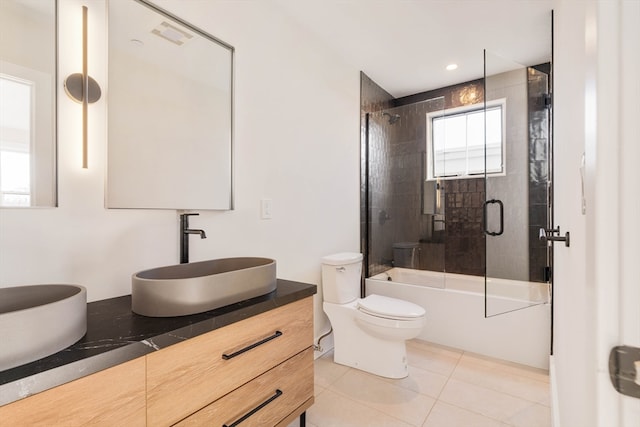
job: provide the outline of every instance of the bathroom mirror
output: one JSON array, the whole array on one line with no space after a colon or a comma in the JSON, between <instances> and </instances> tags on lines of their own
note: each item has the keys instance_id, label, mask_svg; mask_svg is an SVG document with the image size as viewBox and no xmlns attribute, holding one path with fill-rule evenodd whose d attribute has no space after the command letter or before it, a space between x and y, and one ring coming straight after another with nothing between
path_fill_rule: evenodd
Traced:
<instances>
[{"instance_id":1,"label":"bathroom mirror","mask_svg":"<svg viewBox=\"0 0 640 427\"><path fill-rule=\"evenodd\" d=\"M233 48L194 26L146 1L138 0L127 1L111 0L108 4L108 86L107 90L108 136L106 207L112 208L227 210L232 209L232 156Z\"/></svg>"},{"instance_id":2,"label":"bathroom mirror","mask_svg":"<svg viewBox=\"0 0 640 427\"><path fill-rule=\"evenodd\" d=\"M56 49L56 0L0 0L0 207L57 207L56 176Z\"/></svg>"}]
</instances>

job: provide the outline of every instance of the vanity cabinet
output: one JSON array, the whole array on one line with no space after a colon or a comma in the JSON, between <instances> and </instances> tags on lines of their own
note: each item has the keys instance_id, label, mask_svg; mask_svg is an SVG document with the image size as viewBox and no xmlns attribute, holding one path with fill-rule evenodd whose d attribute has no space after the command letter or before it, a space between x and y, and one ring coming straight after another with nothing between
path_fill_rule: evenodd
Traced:
<instances>
[{"instance_id":1,"label":"vanity cabinet","mask_svg":"<svg viewBox=\"0 0 640 427\"><path fill-rule=\"evenodd\" d=\"M240 413L253 402L258 402L256 406L275 394L275 389L267 391L260 385L269 380L266 384L280 389L283 394L264 407L281 402L288 402L287 408L294 408L288 412L282 410L281 419L309 400L307 407L311 405L313 397L313 351L302 352L311 348L313 343L313 316L312 297L291 303L147 355L147 423L152 426L169 426L183 420L189 425L197 425L193 419L213 421L232 424L236 413ZM305 388L293 387L288 383L281 386L277 379L288 376L295 377L308 383ZM243 407L233 408L240 398L233 397L235 393L242 397ZM190 422L184 419L201 410ZM289 401L289 389L293 390L292 397L293 401ZM219 399L224 400L208 408L208 406ZM287 366L292 368L284 373ZM244 390L238 388L246 384ZM243 425L251 425L248 420ZM255 394L249 392L256 389Z\"/></svg>"},{"instance_id":2,"label":"vanity cabinet","mask_svg":"<svg viewBox=\"0 0 640 427\"><path fill-rule=\"evenodd\" d=\"M310 400L313 395L313 349L309 348L284 362L221 398L175 425L181 427L198 427L214 420L218 420L225 425L231 425L243 419L242 426L276 426L283 419L283 415L291 414L304 403L311 404Z\"/></svg>"},{"instance_id":3,"label":"vanity cabinet","mask_svg":"<svg viewBox=\"0 0 640 427\"><path fill-rule=\"evenodd\" d=\"M120 426L143 427L146 423L145 358L141 357L45 391L7 405L0 407L0 426L87 426Z\"/></svg>"},{"instance_id":4,"label":"vanity cabinet","mask_svg":"<svg viewBox=\"0 0 640 427\"><path fill-rule=\"evenodd\" d=\"M242 426L285 426L306 411L313 402L313 304L310 296L213 330L124 363L0 407L0 426L23 426L38 425L71 427L86 425L109 426L169 426L234 425L240 421ZM208 321L215 325L216 317Z\"/></svg>"}]
</instances>

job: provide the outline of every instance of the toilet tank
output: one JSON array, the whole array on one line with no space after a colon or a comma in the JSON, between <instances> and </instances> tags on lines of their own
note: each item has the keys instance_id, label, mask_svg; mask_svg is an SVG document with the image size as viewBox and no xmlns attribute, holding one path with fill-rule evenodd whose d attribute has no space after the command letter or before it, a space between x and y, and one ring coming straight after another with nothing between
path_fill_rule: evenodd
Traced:
<instances>
[{"instance_id":1,"label":"toilet tank","mask_svg":"<svg viewBox=\"0 0 640 427\"><path fill-rule=\"evenodd\" d=\"M344 304L352 301L360 297L360 291L362 267L362 254L345 252L322 257L322 282L323 300L327 302L338 304Z\"/></svg>"}]
</instances>

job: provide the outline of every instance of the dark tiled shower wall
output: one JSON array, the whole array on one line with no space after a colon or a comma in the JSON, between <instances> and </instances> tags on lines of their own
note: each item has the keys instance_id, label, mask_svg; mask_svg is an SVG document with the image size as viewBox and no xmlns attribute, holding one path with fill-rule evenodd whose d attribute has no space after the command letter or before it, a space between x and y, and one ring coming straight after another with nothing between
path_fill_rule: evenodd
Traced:
<instances>
[{"instance_id":1,"label":"dark tiled shower wall","mask_svg":"<svg viewBox=\"0 0 640 427\"><path fill-rule=\"evenodd\" d=\"M483 226L483 203L485 199L485 183L483 178L474 179L445 180L445 208L446 216L445 245L445 264L446 272L481 276L485 274L485 256L486 252L485 237Z\"/></svg>"},{"instance_id":2,"label":"dark tiled shower wall","mask_svg":"<svg viewBox=\"0 0 640 427\"><path fill-rule=\"evenodd\" d=\"M529 252L530 259L529 270L529 280L536 282L545 282L545 267L547 263L547 242L539 240L539 229L548 227L548 209L547 205L548 197L549 165L548 159L549 139L549 112L545 102L545 96L548 92L549 77L548 73L534 68L529 68L528 77L528 103L529 125Z\"/></svg>"},{"instance_id":3,"label":"dark tiled shower wall","mask_svg":"<svg viewBox=\"0 0 640 427\"><path fill-rule=\"evenodd\" d=\"M367 114L386 109L392 106L394 98L387 92L370 79L367 75L361 72L361 184L360 182L361 192L360 214L361 222L361 250L364 255L365 266L371 265L368 260L371 249L367 247L367 237L369 234L367 220L368 219L367 212L368 201L367 188L367 176L369 165L369 159L367 145ZM379 138L386 138L385 135L378 135Z\"/></svg>"},{"instance_id":4,"label":"dark tiled shower wall","mask_svg":"<svg viewBox=\"0 0 640 427\"><path fill-rule=\"evenodd\" d=\"M440 238L435 233L421 236L421 269L471 275L485 275L485 236L483 230L482 207L485 197L484 178L442 181L445 208L444 213L445 226L443 242L439 242ZM404 105L436 97L443 97L445 110L465 105L484 102L484 85L482 79L472 81L396 99L396 105ZM429 222L440 220L437 216L426 214L425 216ZM426 147L426 133L422 138L422 147ZM423 114L421 122L426 123Z\"/></svg>"},{"instance_id":5,"label":"dark tiled shower wall","mask_svg":"<svg viewBox=\"0 0 640 427\"><path fill-rule=\"evenodd\" d=\"M425 175L424 164L426 149L426 113L443 107L452 108L463 105L470 93L475 95L474 103L484 100L484 88L482 79L454 86L395 99L362 72L362 123L361 148L362 152L361 213L362 248L369 276L386 270L392 266L394 242L420 242L420 269L475 275L484 275L486 247L482 221L482 204L485 198L484 179L447 180L442 184L444 188L445 226L444 232L434 232L434 223L442 217L423 213L423 184ZM529 223L530 281L543 281L546 262L546 245L538 239L538 229L547 225L548 137L548 115L542 94L547 92L548 74L538 71L530 71L528 80L530 176L529 181ZM391 114L400 114L400 119L392 125L382 113L386 108ZM367 148L366 113L369 113L371 145ZM439 106L429 101L441 96ZM371 206L368 217L365 206ZM369 194L366 187L368 172Z\"/></svg>"},{"instance_id":6,"label":"dark tiled shower wall","mask_svg":"<svg viewBox=\"0 0 640 427\"><path fill-rule=\"evenodd\" d=\"M387 115L375 114L370 121L371 129L375 129L376 135L381 134L385 137L378 140L370 139L370 155L371 209L373 221L370 226L371 238L371 256L369 266L372 275L390 268L394 259L393 244L407 242L418 243L421 238L428 236L432 217L422 214L422 187L424 175L425 138L426 132L425 117L428 112L442 108L442 100L434 102L427 101L387 110L392 115L398 114L400 119L391 124ZM424 260L427 255L423 249L420 259Z\"/></svg>"},{"instance_id":7,"label":"dark tiled shower wall","mask_svg":"<svg viewBox=\"0 0 640 427\"><path fill-rule=\"evenodd\" d=\"M370 223L368 229L365 222L361 230L369 232L368 274L373 275L392 267L394 243L409 242L420 243L420 269L439 271L446 271L464 274L484 275L484 258L485 250L481 211L484 194L484 184L482 179L460 180L447 181L443 192L446 196L444 202L446 212L444 236L434 231L434 223L442 217L423 213L423 186L425 175L426 135L426 113L460 106L472 96L475 103L483 101L483 89L482 79L471 82L406 97L394 101L396 108L390 109L379 87L363 74L363 95L367 92L370 100L384 100L363 105L363 127L362 140L366 140L365 113L369 111L369 129L368 166L363 164L363 171L369 172L369 189ZM390 114L399 114L400 119L392 124L380 111L386 108ZM362 199L367 197L363 189ZM367 147L362 145L363 153Z\"/></svg>"}]
</instances>

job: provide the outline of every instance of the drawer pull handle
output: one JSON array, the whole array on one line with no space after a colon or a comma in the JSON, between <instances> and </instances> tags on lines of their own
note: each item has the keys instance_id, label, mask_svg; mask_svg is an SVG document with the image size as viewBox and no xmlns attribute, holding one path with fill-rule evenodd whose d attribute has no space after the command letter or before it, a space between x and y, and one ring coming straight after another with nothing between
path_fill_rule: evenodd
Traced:
<instances>
[{"instance_id":1,"label":"drawer pull handle","mask_svg":"<svg viewBox=\"0 0 640 427\"><path fill-rule=\"evenodd\" d=\"M282 390L276 389L275 394L253 409L231 424L230 425L224 424L223 427L235 427L247 419L270 403L283 394Z\"/></svg>"},{"instance_id":2,"label":"drawer pull handle","mask_svg":"<svg viewBox=\"0 0 640 427\"><path fill-rule=\"evenodd\" d=\"M280 331L276 331L274 334L261 340L239 350L233 353L229 354L222 354L222 359L227 360L237 356L263 344L276 338L284 334Z\"/></svg>"}]
</instances>

